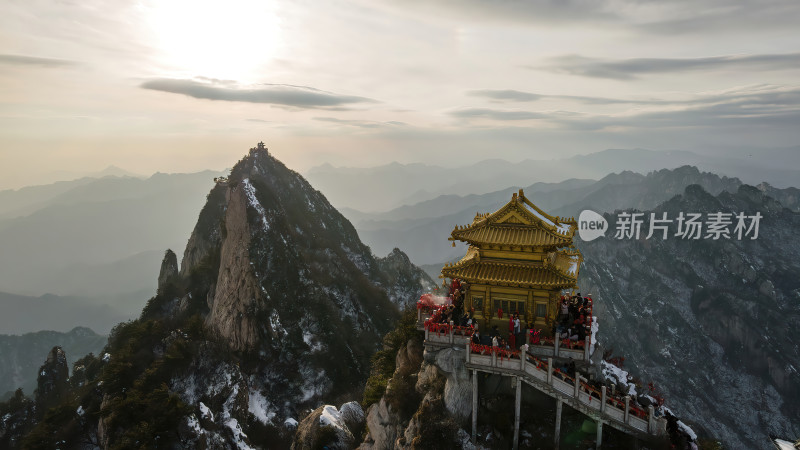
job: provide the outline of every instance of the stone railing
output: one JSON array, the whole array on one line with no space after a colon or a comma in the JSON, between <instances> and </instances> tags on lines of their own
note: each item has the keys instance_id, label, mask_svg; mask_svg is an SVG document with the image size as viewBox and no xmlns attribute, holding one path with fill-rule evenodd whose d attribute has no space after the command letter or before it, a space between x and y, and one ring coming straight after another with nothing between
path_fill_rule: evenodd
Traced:
<instances>
[{"instance_id":1,"label":"stone railing","mask_svg":"<svg viewBox=\"0 0 800 450\"><path fill-rule=\"evenodd\" d=\"M426 343L445 345L460 344L462 338L471 338L471 337L475 331L470 327L453 326L445 323L429 323L424 327Z\"/></svg>"},{"instance_id":2,"label":"stone railing","mask_svg":"<svg viewBox=\"0 0 800 450\"><path fill-rule=\"evenodd\" d=\"M571 358L577 361L589 360L590 341L591 337L588 335L584 341L572 341L565 339L559 339L555 337L548 337L540 339L536 344L530 342L531 338L531 334L526 332L526 344L528 344L528 353L537 357L546 357Z\"/></svg>"},{"instance_id":3,"label":"stone railing","mask_svg":"<svg viewBox=\"0 0 800 450\"><path fill-rule=\"evenodd\" d=\"M431 317L432 313L432 308L422 308L418 307L417 312L417 329L422 330L424 329L424 325L427 320Z\"/></svg>"},{"instance_id":4,"label":"stone railing","mask_svg":"<svg viewBox=\"0 0 800 450\"><path fill-rule=\"evenodd\" d=\"M577 380L558 369L554 369L552 356L544 360L530 355L530 349L525 346L519 351L515 351L473 344L466 342L466 361L470 368L481 370L486 369L491 372L513 372L509 374L520 376L530 385L544 392L550 392L577 406L583 407L585 413L593 413L602 417L605 421L651 435L664 434L662 420L656 419L652 405L646 411L631 403L630 396L621 397L609 395L605 386L597 389L587 384L586 379L578 375ZM449 339L455 338L450 334Z\"/></svg>"}]
</instances>

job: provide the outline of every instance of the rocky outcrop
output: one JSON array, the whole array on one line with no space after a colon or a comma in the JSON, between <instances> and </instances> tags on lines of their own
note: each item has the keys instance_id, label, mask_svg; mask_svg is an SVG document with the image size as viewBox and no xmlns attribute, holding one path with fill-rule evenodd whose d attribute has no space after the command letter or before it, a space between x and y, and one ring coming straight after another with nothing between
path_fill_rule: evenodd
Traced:
<instances>
[{"instance_id":1,"label":"rocky outcrop","mask_svg":"<svg viewBox=\"0 0 800 450\"><path fill-rule=\"evenodd\" d=\"M36 388L36 382L37 370L53 347L58 346L62 348L67 357L67 362L70 367L75 359L90 353L97 354L107 342L107 337L96 334L88 328L78 327L66 333L51 331L42 331L20 335L0 335L0 392L0 396L21 387L25 393L31 394Z\"/></svg>"},{"instance_id":2,"label":"rocky outcrop","mask_svg":"<svg viewBox=\"0 0 800 450\"><path fill-rule=\"evenodd\" d=\"M460 348L447 348L437 352L435 356L435 366L446 379L443 395L443 399L445 406L450 414L460 423L465 423L470 416L472 411L472 381L471 376L465 365L465 350Z\"/></svg>"},{"instance_id":3,"label":"rocky outcrop","mask_svg":"<svg viewBox=\"0 0 800 450\"><path fill-rule=\"evenodd\" d=\"M400 416L390 407L385 398L381 398L379 402L370 407L366 418L367 428L369 431L366 439L358 449L369 450L391 449L395 448L395 442L399 436L403 434L404 427L402 425Z\"/></svg>"},{"instance_id":4,"label":"rocky outcrop","mask_svg":"<svg viewBox=\"0 0 800 450\"><path fill-rule=\"evenodd\" d=\"M161 266L158 278L157 293L163 294L169 283L176 280L179 274L177 258L176 254L169 248L165 253Z\"/></svg>"},{"instance_id":5,"label":"rocky outcrop","mask_svg":"<svg viewBox=\"0 0 800 450\"><path fill-rule=\"evenodd\" d=\"M384 396L375 404L370 407L367 416L367 435L359 449L403 449L420 448L420 445L441 448L452 448L462 445L457 435L458 423L466 420L471 412L471 378L464 365L464 355L456 349L445 349L434 351L422 350L417 341L413 340L398 350L396 358L397 368ZM412 388L418 397L410 413L401 411L396 406L398 396L411 397L408 393L394 391L403 388L404 383L397 380L403 376L414 381ZM407 373L412 367L416 369L411 374Z\"/></svg>"},{"instance_id":6,"label":"rocky outcrop","mask_svg":"<svg viewBox=\"0 0 800 450\"><path fill-rule=\"evenodd\" d=\"M387 292L391 301L400 308L413 304L419 297L414 295L421 290L428 293L437 287L435 282L420 268L412 264L407 255L397 248L393 248L395 249L385 257L376 259L378 266L382 273L386 274L386 279L380 283Z\"/></svg>"},{"instance_id":7,"label":"rocky outcrop","mask_svg":"<svg viewBox=\"0 0 800 450\"><path fill-rule=\"evenodd\" d=\"M254 348L258 340L256 313L260 304L261 293L253 271L249 254L251 239L251 231L247 216L247 201L243 187L233 185L228 187L224 230L225 238L222 244L220 259L220 268L210 312L206 320L207 324L228 342L233 349L240 351Z\"/></svg>"},{"instance_id":8,"label":"rocky outcrop","mask_svg":"<svg viewBox=\"0 0 800 450\"><path fill-rule=\"evenodd\" d=\"M204 264L215 264L215 256L218 252L221 244L223 220L227 202L226 195L228 186L226 181L216 181L216 184L207 196L207 201L199 215L197 223L191 234L185 249L181 264L180 276L187 279L192 273Z\"/></svg>"},{"instance_id":9,"label":"rocky outcrop","mask_svg":"<svg viewBox=\"0 0 800 450\"><path fill-rule=\"evenodd\" d=\"M330 405L320 406L300 422L292 446L292 450L311 450L320 448L339 449L344 450L354 448L356 436L360 436L360 430L364 428L365 415L359 404L355 402L344 403L340 408Z\"/></svg>"},{"instance_id":10,"label":"rocky outcrop","mask_svg":"<svg viewBox=\"0 0 800 450\"><path fill-rule=\"evenodd\" d=\"M69 370L66 355L61 347L57 346L50 351L44 364L39 371L39 375L37 379L37 388L35 394L35 399L38 411L42 413L66 397L69 391Z\"/></svg>"}]
</instances>

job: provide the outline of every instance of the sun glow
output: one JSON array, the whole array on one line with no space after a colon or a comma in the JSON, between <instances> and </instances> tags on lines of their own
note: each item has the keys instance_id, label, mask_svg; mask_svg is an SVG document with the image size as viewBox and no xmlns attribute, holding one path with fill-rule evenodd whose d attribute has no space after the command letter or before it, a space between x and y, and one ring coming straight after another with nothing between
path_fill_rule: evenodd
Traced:
<instances>
[{"instance_id":1,"label":"sun glow","mask_svg":"<svg viewBox=\"0 0 800 450\"><path fill-rule=\"evenodd\" d=\"M274 2L254 0L155 0L148 9L148 20L159 54L159 62L173 75L194 77L200 76L241 81L256 81L259 68L276 56L280 46L280 23Z\"/></svg>"}]
</instances>

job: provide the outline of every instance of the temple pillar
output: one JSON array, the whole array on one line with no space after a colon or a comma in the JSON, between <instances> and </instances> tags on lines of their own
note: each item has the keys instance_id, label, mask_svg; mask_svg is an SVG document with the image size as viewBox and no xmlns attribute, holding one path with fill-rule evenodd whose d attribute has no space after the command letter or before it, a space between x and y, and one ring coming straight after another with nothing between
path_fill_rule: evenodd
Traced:
<instances>
[{"instance_id":1,"label":"temple pillar","mask_svg":"<svg viewBox=\"0 0 800 450\"><path fill-rule=\"evenodd\" d=\"M602 430L603 424L602 420L598 420L597 422L596 443L596 449L600 449L601 448L602 440Z\"/></svg>"},{"instance_id":2,"label":"temple pillar","mask_svg":"<svg viewBox=\"0 0 800 450\"><path fill-rule=\"evenodd\" d=\"M589 362L590 354L591 334L590 334L586 336L584 343L584 360Z\"/></svg>"},{"instance_id":3,"label":"temple pillar","mask_svg":"<svg viewBox=\"0 0 800 450\"><path fill-rule=\"evenodd\" d=\"M477 425L478 403L478 379L477 370L473 370L473 388L472 411L472 440L474 444L477 444Z\"/></svg>"},{"instance_id":4,"label":"temple pillar","mask_svg":"<svg viewBox=\"0 0 800 450\"><path fill-rule=\"evenodd\" d=\"M630 409L630 396L626 395L624 399L625 401L624 419L624 423L628 424L629 423Z\"/></svg>"},{"instance_id":5,"label":"temple pillar","mask_svg":"<svg viewBox=\"0 0 800 450\"><path fill-rule=\"evenodd\" d=\"M601 413L605 413L606 408L607 394L607 388L605 385L601 387L601 404L600 409Z\"/></svg>"},{"instance_id":6,"label":"temple pillar","mask_svg":"<svg viewBox=\"0 0 800 450\"><path fill-rule=\"evenodd\" d=\"M531 328L534 323L535 319L533 315L534 311L533 310L534 306L533 297L533 292L529 289L526 301L526 321L528 325L528 328Z\"/></svg>"},{"instance_id":7,"label":"temple pillar","mask_svg":"<svg viewBox=\"0 0 800 450\"><path fill-rule=\"evenodd\" d=\"M516 377L516 387L515 410L514 433L513 441L512 450L517 450L519 442L519 429L520 421L521 405L521 401L522 381L520 377Z\"/></svg>"},{"instance_id":8,"label":"temple pillar","mask_svg":"<svg viewBox=\"0 0 800 450\"><path fill-rule=\"evenodd\" d=\"M561 420L562 408L563 402L560 397L557 399L556 412L555 428L554 443L554 449L559 450L560 436Z\"/></svg>"}]
</instances>

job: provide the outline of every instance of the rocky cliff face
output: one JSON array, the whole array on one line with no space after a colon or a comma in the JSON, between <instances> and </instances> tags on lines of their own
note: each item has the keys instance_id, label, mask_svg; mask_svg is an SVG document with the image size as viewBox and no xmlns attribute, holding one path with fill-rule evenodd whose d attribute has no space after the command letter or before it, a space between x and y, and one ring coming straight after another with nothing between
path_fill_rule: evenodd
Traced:
<instances>
[{"instance_id":1,"label":"rocky cliff face","mask_svg":"<svg viewBox=\"0 0 800 450\"><path fill-rule=\"evenodd\" d=\"M42 413L50 407L59 403L68 393L69 386L68 382L69 376L69 369L67 363L66 355L61 347L54 347L49 353L44 365L41 367L37 382L38 385L35 394L35 399L39 412Z\"/></svg>"},{"instance_id":2,"label":"rocky cliff face","mask_svg":"<svg viewBox=\"0 0 800 450\"><path fill-rule=\"evenodd\" d=\"M158 294L146 305L139 320L116 326L102 357L81 359L81 383L72 387L72 401L61 415L41 421L29 435L43 436L55 428L52 438L69 444L89 439L104 448L156 440L170 446L221 448L287 448L299 417L324 402L342 402L359 396L369 370L369 359L399 316L399 309L435 285L398 250L383 259L375 258L368 247L361 243L352 225L297 173L293 172L262 149L253 149L225 178L217 179L187 246L179 272L175 254L167 251L159 278Z\"/></svg>"},{"instance_id":3,"label":"rocky cliff face","mask_svg":"<svg viewBox=\"0 0 800 450\"><path fill-rule=\"evenodd\" d=\"M181 272L187 279L198 278L197 273L208 272L207 292L192 291L192 295L204 298L208 311L203 318L207 330L231 349L249 357L239 365L216 366L205 358L196 359L187 375L173 378L171 386L189 404L212 395L207 404L213 413L215 403L221 404L216 417L237 417L246 433L246 417L255 417L262 427L282 428L286 420L290 425L305 407L318 405L322 399L337 400L359 390L367 373L369 356L379 345L381 336L392 327L400 306L413 302L421 292L433 288L433 282L398 250L384 258L375 258L359 238L351 224L300 176L270 156L265 150L254 150L234 167L227 179L218 180L184 254ZM197 374L214 374L208 382ZM229 386L218 391L220 383Z\"/></svg>"},{"instance_id":4,"label":"rocky cliff face","mask_svg":"<svg viewBox=\"0 0 800 450\"><path fill-rule=\"evenodd\" d=\"M743 185L735 193L723 192L716 197L694 184L681 195L653 209L659 218L664 211L673 219L681 213L717 213L762 213L758 239L710 239L686 240L674 236L677 230L672 227L666 240L656 237L646 240L647 222L640 239L614 239L608 237L578 244L586 259L579 283L583 291L594 294L601 331L601 341L617 355L626 357L626 365L644 381L653 381L672 405L699 429L719 438L730 448L769 448L768 435L796 436L800 434L800 408L795 400L800 396L800 354L794 336L800 324L800 243L796 235L800 216L755 187ZM617 215L605 215L610 221L609 237L615 231Z\"/></svg>"},{"instance_id":5,"label":"rocky cliff face","mask_svg":"<svg viewBox=\"0 0 800 450\"><path fill-rule=\"evenodd\" d=\"M176 254L171 250L167 250L163 258L158 278L157 293L165 293L168 283L174 281L178 276L178 266Z\"/></svg>"}]
</instances>

